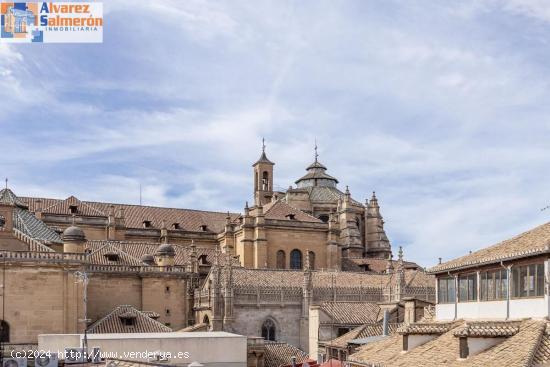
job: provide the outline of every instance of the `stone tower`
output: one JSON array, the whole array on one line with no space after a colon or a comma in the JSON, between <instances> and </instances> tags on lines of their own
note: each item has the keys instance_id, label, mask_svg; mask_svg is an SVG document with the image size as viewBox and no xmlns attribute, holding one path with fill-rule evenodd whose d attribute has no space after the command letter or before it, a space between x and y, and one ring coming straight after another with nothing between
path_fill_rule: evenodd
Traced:
<instances>
[{"instance_id":1,"label":"stone tower","mask_svg":"<svg viewBox=\"0 0 550 367\"><path fill-rule=\"evenodd\" d=\"M392 255L391 245L384 229L384 221L380 213L380 208L375 194L373 191L373 195L368 203L365 211L366 233L366 252L368 257L390 259Z\"/></svg>"},{"instance_id":2,"label":"stone tower","mask_svg":"<svg viewBox=\"0 0 550 367\"><path fill-rule=\"evenodd\" d=\"M273 169L274 163L267 158L265 151L265 140L262 140L262 153L258 161L253 164L254 172L254 198L256 206L263 206L271 201L273 194Z\"/></svg>"}]
</instances>

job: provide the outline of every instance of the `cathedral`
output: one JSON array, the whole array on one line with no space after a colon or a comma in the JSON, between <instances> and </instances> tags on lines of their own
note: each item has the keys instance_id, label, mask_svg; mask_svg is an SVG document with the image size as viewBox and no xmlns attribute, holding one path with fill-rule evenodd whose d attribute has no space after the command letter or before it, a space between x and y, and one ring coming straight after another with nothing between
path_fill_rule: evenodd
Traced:
<instances>
[{"instance_id":1,"label":"cathedral","mask_svg":"<svg viewBox=\"0 0 550 367\"><path fill-rule=\"evenodd\" d=\"M353 199L347 187L341 192L336 178L331 176L316 154L306 173L284 192L273 190L274 163L268 159L264 145L259 159L252 166L254 203L244 205L242 213L219 212L85 201L73 196L63 199L18 196L9 186L0 191L0 258L2 342L35 345L39 334L90 332L159 332L205 330L222 330L290 343L307 351L309 339L308 318L310 308L326 301L348 301L397 302L409 296L430 300L434 297L433 279L414 263L405 261L401 250L397 260L393 260L391 245L386 235L378 201L375 194L364 204Z\"/></svg>"}]
</instances>

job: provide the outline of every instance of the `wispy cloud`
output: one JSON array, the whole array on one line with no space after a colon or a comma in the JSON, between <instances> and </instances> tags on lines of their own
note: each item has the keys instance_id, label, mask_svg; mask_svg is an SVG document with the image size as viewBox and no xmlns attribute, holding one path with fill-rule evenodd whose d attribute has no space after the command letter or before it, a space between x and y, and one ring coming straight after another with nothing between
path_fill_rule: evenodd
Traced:
<instances>
[{"instance_id":1,"label":"wispy cloud","mask_svg":"<svg viewBox=\"0 0 550 367\"><path fill-rule=\"evenodd\" d=\"M251 163L258 158L261 136L267 137L269 158L275 161L275 185L285 189L301 176L313 157L313 141L318 139L322 161L343 185L349 185L355 199L362 201L375 189L380 197L389 235L395 246L404 245L408 257L427 265L479 248L548 220L548 213L538 210L550 203L548 157L550 78L549 55L550 11L545 1L492 0L451 2L417 1L326 1L226 2L161 0L150 3L116 0L105 4L107 28L103 45L54 45L0 46L0 145L3 157L0 174L8 176L18 194L64 197L74 194L83 199L137 203L140 183L145 204L236 211L251 197Z\"/></svg>"}]
</instances>

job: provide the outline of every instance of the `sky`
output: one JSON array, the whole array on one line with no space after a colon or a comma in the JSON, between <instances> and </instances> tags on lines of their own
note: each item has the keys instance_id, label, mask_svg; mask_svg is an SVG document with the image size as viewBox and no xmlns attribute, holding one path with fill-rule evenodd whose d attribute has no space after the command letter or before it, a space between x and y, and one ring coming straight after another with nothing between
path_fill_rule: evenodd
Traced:
<instances>
[{"instance_id":1,"label":"sky","mask_svg":"<svg viewBox=\"0 0 550 367\"><path fill-rule=\"evenodd\" d=\"M328 173L338 178L342 191L347 184L354 199L363 202L375 189L393 248L403 245L405 257L427 267L497 242L549 221L550 187L550 3L545 0L376 1L368 0L224 1L182 0L109 0L104 2L105 27L103 44L58 44L0 45L0 176L8 177L10 186L18 196L37 196L126 203L139 203L140 184L144 204L209 210L241 212L246 200L252 201L252 163L260 157L262 136L266 138L267 156L275 162L274 185L284 190L305 173L305 168L313 161L315 139L319 147L320 161L328 167Z\"/></svg>"}]
</instances>

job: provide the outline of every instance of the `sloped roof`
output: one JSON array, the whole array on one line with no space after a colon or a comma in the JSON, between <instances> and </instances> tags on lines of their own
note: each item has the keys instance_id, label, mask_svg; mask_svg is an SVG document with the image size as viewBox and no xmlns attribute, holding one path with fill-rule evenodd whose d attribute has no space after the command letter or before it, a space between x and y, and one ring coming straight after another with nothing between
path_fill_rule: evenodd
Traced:
<instances>
[{"instance_id":1,"label":"sloped roof","mask_svg":"<svg viewBox=\"0 0 550 367\"><path fill-rule=\"evenodd\" d=\"M147 314L138 310L134 307L130 305L122 305L117 307L108 314L91 325L88 329L88 333L145 333L168 332L172 332L172 329L157 321L148 316ZM121 319L125 317L132 317L135 323L131 326L125 325Z\"/></svg>"},{"instance_id":2,"label":"sloped roof","mask_svg":"<svg viewBox=\"0 0 550 367\"><path fill-rule=\"evenodd\" d=\"M117 265L140 266L144 265L141 259L143 255L150 254L154 254L159 245L158 243L139 242L127 241L116 241L95 240L86 242L86 247L90 252L89 259L92 264L105 265ZM175 266L181 266L186 265L190 259L191 251L191 247L187 245L173 244L172 246L175 251ZM210 263L214 262L215 252L215 248L208 248L196 247L198 257L206 254L206 261ZM118 261L110 261L105 255L110 252L113 252L119 255Z\"/></svg>"},{"instance_id":3,"label":"sloped roof","mask_svg":"<svg viewBox=\"0 0 550 367\"><path fill-rule=\"evenodd\" d=\"M323 223L321 220L308 214L304 212L299 209L295 208L284 202L280 200L276 200L278 201L268 203L263 207L264 211L265 219L280 220L295 221L304 222L319 223ZM294 219L290 219L288 215L294 215Z\"/></svg>"},{"instance_id":4,"label":"sloped roof","mask_svg":"<svg viewBox=\"0 0 550 367\"><path fill-rule=\"evenodd\" d=\"M248 269L236 266L233 270L233 282L236 287L255 288L290 288L301 289L303 284L304 276L304 272L298 270L252 269ZM386 286L391 280L390 275L378 274L361 273L326 271L312 271L311 274L313 288L378 288ZM222 278L224 277L225 272L222 272Z\"/></svg>"},{"instance_id":5,"label":"sloped roof","mask_svg":"<svg viewBox=\"0 0 550 367\"><path fill-rule=\"evenodd\" d=\"M112 206L117 214L123 208L125 219L125 224L127 228L143 228L143 221L150 221L153 229L161 229L163 220L169 228L173 223L178 223L181 230L197 232L202 232L201 226L206 224L208 232L219 233L223 231L225 226L227 216L227 212L217 212L188 209L169 208L161 207L138 205L120 204L100 202L81 201L74 197L70 197L64 200L47 198L42 198L20 197L21 201L28 205L30 211L35 211L40 205L43 213L69 216L74 214L70 212L70 206L74 204L78 204L78 215L97 217L107 217ZM231 220L234 220L240 216L236 213L230 213Z\"/></svg>"},{"instance_id":6,"label":"sloped roof","mask_svg":"<svg viewBox=\"0 0 550 367\"><path fill-rule=\"evenodd\" d=\"M482 249L467 255L438 265L428 269L428 272L433 273L445 272L471 266L475 266L500 262L500 261L546 253L550 253L550 222L549 222L532 229L512 238Z\"/></svg>"},{"instance_id":7,"label":"sloped roof","mask_svg":"<svg viewBox=\"0 0 550 367\"><path fill-rule=\"evenodd\" d=\"M183 328L184 329L179 330L179 332L201 332L208 331L209 324L205 323L201 323L197 324Z\"/></svg>"},{"instance_id":8,"label":"sloped roof","mask_svg":"<svg viewBox=\"0 0 550 367\"><path fill-rule=\"evenodd\" d=\"M279 366L291 363L291 357L296 357L298 362L302 362L308 359L308 354L296 347L287 343L281 342L271 342L265 341L265 352L264 356L265 362L265 367L279 367Z\"/></svg>"},{"instance_id":9,"label":"sloped roof","mask_svg":"<svg viewBox=\"0 0 550 367\"><path fill-rule=\"evenodd\" d=\"M375 258L367 258L359 257L355 258L351 257L343 257L342 260L342 265L345 271L362 271L366 265L368 267L367 271L370 271L382 273L385 272L389 261L390 261L395 270L398 262L395 260L391 260ZM413 262L408 261L404 261L403 264L405 269L422 269L422 267L417 264Z\"/></svg>"},{"instance_id":10,"label":"sloped roof","mask_svg":"<svg viewBox=\"0 0 550 367\"><path fill-rule=\"evenodd\" d=\"M320 305L320 309L328 315L333 323L344 324L356 324L354 325L362 324L375 323L380 319L381 309L378 304L370 302L339 302L324 302Z\"/></svg>"},{"instance_id":11,"label":"sloped roof","mask_svg":"<svg viewBox=\"0 0 550 367\"><path fill-rule=\"evenodd\" d=\"M17 207L23 208L27 208L27 206L23 200L22 200L13 193L11 189L7 188L0 190L0 204L16 206Z\"/></svg>"},{"instance_id":12,"label":"sloped roof","mask_svg":"<svg viewBox=\"0 0 550 367\"><path fill-rule=\"evenodd\" d=\"M33 239L47 243L61 243L63 242L58 233L57 233L27 210L25 209L15 208L13 212L14 228L15 228Z\"/></svg>"},{"instance_id":13,"label":"sloped roof","mask_svg":"<svg viewBox=\"0 0 550 367\"><path fill-rule=\"evenodd\" d=\"M383 335L383 327L382 323L376 323L374 324L365 324L357 327L353 329L337 338L325 343L325 345L330 347L337 348L346 348L349 342L355 339L359 339ZM388 330L390 335L394 334L398 328L402 324L391 323L387 325L389 330Z\"/></svg>"},{"instance_id":14,"label":"sloped roof","mask_svg":"<svg viewBox=\"0 0 550 367\"><path fill-rule=\"evenodd\" d=\"M362 363L389 366L474 366L482 367L491 366L501 366L514 367L533 366L537 363L535 356L544 357L544 353L540 353L546 321L542 320L527 319L520 322L519 331L512 336L507 337L503 342L464 360L459 359L459 338L454 335L456 331L461 329L464 325L464 321L455 322L451 328L438 337L405 353L401 353L402 347L401 337L397 335L363 346L355 353L350 356L348 360Z\"/></svg>"}]
</instances>

